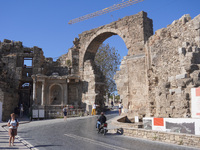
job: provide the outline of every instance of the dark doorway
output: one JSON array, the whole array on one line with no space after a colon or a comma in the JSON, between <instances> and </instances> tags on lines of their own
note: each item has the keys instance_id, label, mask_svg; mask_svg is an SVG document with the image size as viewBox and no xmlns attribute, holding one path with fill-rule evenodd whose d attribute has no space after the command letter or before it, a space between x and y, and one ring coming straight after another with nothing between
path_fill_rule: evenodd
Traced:
<instances>
[{"instance_id":1,"label":"dark doorway","mask_svg":"<svg viewBox=\"0 0 200 150\"><path fill-rule=\"evenodd\" d=\"M30 113L30 108L32 104L32 82L21 82L19 89L19 102L18 106L20 107L21 104L23 104L24 111L24 115L29 115Z\"/></svg>"}]
</instances>

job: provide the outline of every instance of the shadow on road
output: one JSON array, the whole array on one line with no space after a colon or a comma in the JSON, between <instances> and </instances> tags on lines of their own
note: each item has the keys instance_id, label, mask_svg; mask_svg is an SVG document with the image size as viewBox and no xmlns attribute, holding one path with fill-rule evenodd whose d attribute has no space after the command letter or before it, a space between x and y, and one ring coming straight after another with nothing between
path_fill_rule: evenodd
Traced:
<instances>
[{"instance_id":1,"label":"shadow on road","mask_svg":"<svg viewBox=\"0 0 200 150\"><path fill-rule=\"evenodd\" d=\"M18 133L27 133L27 130L26 132L22 131L18 131Z\"/></svg>"},{"instance_id":2,"label":"shadow on road","mask_svg":"<svg viewBox=\"0 0 200 150\"><path fill-rule=\"evenodd\" d=\"M25 140L30 141L28 140L33 140L35 139L26 138L22 138Z\"/></svg>"},{"instance_id":3,"label":"shadow on road","mask_svg":"<svg viewBox=\"0 0 200 150\"><path fill-rule=\"evenodd\" d=\"M105 137L106 136L111 136L120 135L122 134L116 133L106 133Z\"/></svg>"},{"instance_id":4,"label":"shadow on road","mask_svg":"<svg viewBox=\"0 0 200 150\"><path fill-rule=\"evenodd\" d=\"M20 148L14 147L1 147L0 149L6 150L9 149L18 149ZM23 148L22 148L19 150L23 150Z\"/></svg>"},{"instance_id":5,"label":"shadow on road","mask_svg":"<svg viewBox=\"0 0 200 150\"><path fill-rule=\"evenodd\" d=\"M59 146L64 146L62 145L37 145L33 147L46 147Z\"/></svg>"},{"instance_id":6,"label":"shadow on road","mask_svg":"<svg viewBox=\"0 0 200 150\"><path fill-rule=\"evenodd\" d=\"M7 139L8 141L9 137L5 138L1 138L2 136L0 138L0 140L5 139Z\"/></svg>"},{"instance_id":7,"label":"shadow on road","mask_svg":"<svg viewBox=\"0 0 200 150\"><path fill-rule=\"evenodd\" d=\"M6 135L8 136L1 136L0 138L8 138L10 136Z\"/></svg>"}]
</instances>

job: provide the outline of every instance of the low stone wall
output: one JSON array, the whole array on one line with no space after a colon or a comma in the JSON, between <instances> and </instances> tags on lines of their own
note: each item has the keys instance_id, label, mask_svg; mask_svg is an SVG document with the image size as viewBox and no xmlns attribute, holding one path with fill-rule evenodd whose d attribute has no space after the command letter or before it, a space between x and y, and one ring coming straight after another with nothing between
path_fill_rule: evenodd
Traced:
<instances>
[{"instance_id":1,"label":"low stone wall","mask_svg":"<svg viewBox=\"0 0 200 150\"><path fill-rule=\"evenodd\" d=\"M63 111L62 107L58 106L57 107L55 106L46 106L45 111L45 117L48 118L60 118L64 117ZM83 109L68 109L67 112L68 110L67 115L67 117L75 117L84 116L85 114L85 110Z\"/></svg>"},{"instance_id":2,"label":"low stone wall","mask_svg":"<svg viewBox=\"0 0 200 150\"><path fill-rule=\"evenodd\" d=\"M200 148L200 136L196 136L187 134L171 133L165 132L155 131L142 129L130 128L123 128L123 135L128 136L136 137L138 138L142 138L150 140L163 142L175 144L187 146L190 146Z\"/></svg>"},{"instance_id":3,"label":"low stone wall","mask_svg":"<svg viewBox=\"0 0 200 150\"><path fill-rule=\"evenodd\" d=\"M116 127L114 132L118 132L126 136L130 136L133 137L146 139L154 141L158 141L168 143L180 145L189 146L193 147L200 148L200 136L196 135L185 134L181 133L168 132L156 131L143 129L135 127L134 123L127 123L119 122L119 120L124 118L127 116L118 116L114 118L113 118L110 123L111 124Z\"/></svg>"}]
</instances>

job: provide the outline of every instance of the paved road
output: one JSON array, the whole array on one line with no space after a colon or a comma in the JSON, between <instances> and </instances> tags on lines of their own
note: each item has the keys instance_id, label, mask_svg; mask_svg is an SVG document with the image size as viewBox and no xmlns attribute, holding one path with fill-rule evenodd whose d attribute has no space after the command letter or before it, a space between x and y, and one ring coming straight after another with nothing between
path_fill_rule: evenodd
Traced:
<instances>
[{"instance_id":1,"label":"paved road","mask_svg":"<svg viewBox=\"0 0 200 150\"><path fill-rule=\"evenodd\" d=\"M18 135L25 139L34 146L40 150L66 150L64 149L71 150L193 150L195 149L180 146L165 144L158 142L154 142L146 140L134 138L126 137L122 135L118 135L113 133L109 133L105 136L97 133L95 126L97 116L81 118L71 118L66 121L62 119L58 119L41 121L36 121L26 124L22 124L18 130ZM115 114L107 115L109 119L117 115Z\"/></svg>"}]
</instances>

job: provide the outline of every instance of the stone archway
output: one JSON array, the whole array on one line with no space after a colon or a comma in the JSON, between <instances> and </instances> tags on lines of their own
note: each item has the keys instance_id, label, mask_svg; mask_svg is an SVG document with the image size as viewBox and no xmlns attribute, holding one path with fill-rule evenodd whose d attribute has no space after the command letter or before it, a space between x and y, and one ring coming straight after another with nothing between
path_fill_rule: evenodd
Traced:
<instances>
[{"instance_id":1,"label":"stone archway","mask_svg":"<svg viewBox=\"0 0 200 150\"><path fill-rule=\"evenodd\" d=\"M129 16L127 16L115 22L87 31L83 32L84 33L79 34L79 39L77 39L77 43L75 40L74 43L76 48L79 52L79 73L83 73L82 72L84 65L84 61L86 60L93 59L97 50L98 50L99 45L103 43L105 40L113 35L118 35L122 38L125 43L128 50L128 54L129 56L141 54L145 54L145 50L144 45L145 43L152 34L153 36L153 29L152 20L147 17L147 13L142 11L135 15Z\"/></svg>"},{"instance_id":2,"label":"stone archway","mask_svg":"<svg viewBox=\"0 0 200 150\"><path fill-rule=\"evenodd\" d=\"M116 29L103 29L105 30L101 30L96 33L96 34L91 37L90 41L87 42L85 48L85 54L83 59L83 63L87 60L94 60L96 53L99 47L105 40L114 35L119 35L123 40L124 41L126 40L124 39L123 38L123 37L120 31Z\"/></svg>"},{"instance_id":3,"label":"stone archway","mask_svg":"<svg viewBox=\"0 0 200 150\"><path fill-rule=\"evenodd\" d=\"M147 17L147 13L143 12L139 12L138 14L130 16L125 17L115 22L81 33L78 38L74 39L74 46L71 50L72 56L72 65L75 70L77 70L73 72L80 75L81 79L87 86L83 85L84 90L82 97L83 103L87 105L91 105L95 102L102 103L103 96L102 92L103 86L103 81L98 78L102 75L99 70L95 65L93 61L97 52L98 48L105 40L113 35L119 35L123 40L128 50L128 55L123 62L127 64L131 62L135 65L133 66L130 65L130 68L126 68L122 71L126 72L123 77L125 79L121 85L119 85L120 89L117 91L122 91L124 107L128 109L128 105L130 97L130 92L134 91L136 96L130 98L134 100L140 96L136 94L141 94L141 92L148 94L147 90L146 71L147 73L146 64L147 54L145 51L145 43L152 34L153 36L153 29L152 20ZM136 84L137 85L130 88L128 81L130 81L131 77ZM147 99L146 95L138 99L145 105L144 99ZM117 78L121 80L122 78L120 73L116 74L120 78ZM133 72L133 68L138 71ZM133 77L128 76L132 73ZM135 104L132 101L131 104ZM141 103L137 104L141 106ZM143 79L140 78L143 77Z\"/></svg>"}]
</instances>

